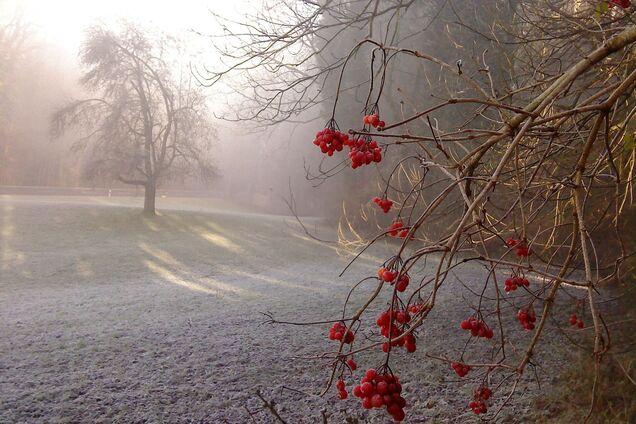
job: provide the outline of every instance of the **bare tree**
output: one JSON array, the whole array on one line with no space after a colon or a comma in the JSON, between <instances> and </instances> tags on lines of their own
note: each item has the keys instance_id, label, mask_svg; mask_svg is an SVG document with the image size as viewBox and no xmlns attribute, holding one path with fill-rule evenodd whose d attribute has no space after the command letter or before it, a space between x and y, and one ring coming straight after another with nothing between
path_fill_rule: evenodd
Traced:
<instances>
[{"instance_id":1,"label":"bare tree","mask_svg":"<svg viewBox=\"0 0 636 424\"><path fill-rule=\"evenodd\" d=\"M98 25L87 30L86 40L81 49L81 62L85 69L81 81L84 87L94 95L89 98L73 101L56 112L53 118L53 134L57 136L74 126L85 131L76 146L88 150L91 157L90 175L105 174L127 184L143 186L145 190L144 213L154 215L156 187L164 180L197 172L199 177L207 179L214 175L209 152L216 133L209 116L203 91L188 79L173 77L170 54L175 54L174 41L162 35L153 36L130 24L126 24L119 34Z\"/></svg>"}]
</instances>

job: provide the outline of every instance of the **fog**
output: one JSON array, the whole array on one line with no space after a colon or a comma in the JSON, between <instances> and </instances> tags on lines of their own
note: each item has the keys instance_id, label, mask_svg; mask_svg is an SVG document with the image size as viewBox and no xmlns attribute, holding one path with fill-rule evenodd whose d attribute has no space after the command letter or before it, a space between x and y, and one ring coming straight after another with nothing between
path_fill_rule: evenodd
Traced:
<instances>
[{"instance_id":1,"label":"fog","mask_svg":"<svg viewBox=\"0 0 636 424\"><path fill-rule=\"evenodd\" d=\"M159 30L179 40L180 46L172 66L182 75L190 78L190 71L218 61L219 40L207 37L220 32L214 13L233 20L258 7L258 2L234 2L225 5L220 2L190 1L178 5L122 1L105 3L68 0L54 3L43 1L2 1L2 22L20 34L20 44L4 64L3 117L1 149L0 185L14 193L22 186L25 192L42 191L42 187L115 189L127 193L134 188L108 177L93 178L89 177L91 162L85 150L72 148L81 135L77 132L70 132L57 139L51 137L51 118L55 110L71 99L89 96L79 82L82 70L78 58L86 28L97 23L115 27L125 20L153 30ZM319 200L326 190L313 188L313 183L305 180L307 164L316 164L321 157L304 143L325 123L310 114L298 118L306 124L286 124L271 128L228 120L233 109L240 106L242 100L221 83L203 91L208 98L210 111L219 118L213 122L218 132L209 155L217 171L215 178L205 182L190 177L162 182L159 188L165 195L190 195L228 198L272 212L288 214L289 210L283 199L290 199L290 186L299 202L300 212L333 213L337 206L323 207Z\"/></svg>"},{"instance_id":2,"label":"fog","mask_svg":"<svg viewBox=\"0 0 636 424\"><path fill-rule=\"evenodd\" d=\"M634 422L633 345L635 251L633 192L636 163L636 68L634 8L629 0L181 0L0 0L0 423L78 422L243 424L272 423L503 422ZM601 358L613 361L601 376Z\"/></svg>"}]
</instances>

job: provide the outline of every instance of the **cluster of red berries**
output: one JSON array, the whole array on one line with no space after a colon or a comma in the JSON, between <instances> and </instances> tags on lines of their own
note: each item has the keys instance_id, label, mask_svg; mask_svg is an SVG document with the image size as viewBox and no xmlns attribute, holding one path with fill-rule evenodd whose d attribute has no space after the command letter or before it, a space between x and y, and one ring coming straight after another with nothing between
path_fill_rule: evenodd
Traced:
<instances>
[{"instance_id":1,"label":"cluster of red berries","mask_svg":"<svg viewBox=\"0 0 636 424\"><path fill-rule=\"evenodd\" d=\"M473 316L469 318L462 321L460 325L461 329L470 331L473 337L483 337L488 339L492 338L494 334L492 329L483 321L476 318Z\"/></svg>"},{"instance_id":2,"label":"cluster of red berries","mask_svg":"<svg viewBox=\"0 0 636 424\"><path fill-rule=\"evenodd\" d=\"M331 157L335 151L342 151L344 145L349 145L349 140L348 135L327 127L317 133L313 142L315 145L320 147L321 151Z\"/></svg>"},{"instance_id":3,"label":"cluster of red berries","mask_svg":"<svg viewBox=\"0 0 636 424\"><path fill-rule=\"evenodd\" d=\"M408 323L412 319L407 311L398 311L390 310L382 312L376 320L376 324L380 327L380 332L382 336L393 339L401 336L404 332L395 323L404 324ZM407 352L412 353L416 351L416 338L411 332L402 338L392 341L391 343L387 342L383 343L382 349L385 353L389 351L392 346L397 346L404 347Z\"/></svg>"},{"instance_id":4,"label":"cluster of red berries","mask_svg":"<svg viewBox=\"0 0 636 424\"><path fill-rule=\"evenodd\" d=\"M342 341L347 344L353 343L355 337L353 332L346 329L345 325L340 322L335 322L329 330L329 339L332 340Z\"/></svg>"},{"instance_id":5,"label":"cluster of red berries","mask_svg":"<svg viewBox=\"0 0 636 424\"><path fill-rule=\"evenodd\" d=\"M342 151L345 145L349 147L349 156L351 160L351 165L354 169L360 166L374 162L380 162L382 159L382 152L376 141L369 141L363 138L351 139L345 134L328 126L317 133L313 143L320 147L321 151L331 157L336 152Z\"/></svg>"},{"instance_id":6,"label":"cluster of red berries","mask_svg":"<svg viewBox=\"0 0 636 424\"><path fill-rule=\"evenodd\" d=\"M467 375L471 368L470 366L462 363L454 362L451 365L451 366L459 377L463 377Z\"/></svg>"},{"instance_id":7,"label":"cluster of red berries","mask_svg":"<svg viewBox=\"0 0 636 424\"><path fill-rule=\"evenodd\" d=\"M506 241L506 245L509 247L516 247L516 255L519 257L526 257L530 255L530 250L525 241L516 239L514 238L510 238Z\"/></svg>"},{"instance_id":8,"label":"cluster of red berries","mask_svg":"<svg viewBox=\"0 0 636 424\"><path fill-rule=\"evenodd\" d=\"M530 309L520 309L517 314L517 318L521 324L524 329L529 330L533 330L535 327L536 316L534 310Z\"/></svg>"},{"instance_id":9,"label":"cluster of red berries","mask_svg":"<svg viewBox=\"0 0 636 424\"><path fill-rule=\"evenodd\" d=\"M570 325L575 326L579 327L577 328L582 328L584 327L584 323L582 320L578 319L577 315L573 313L574 314L571 314L569 321Z\"/></svg>"},{"instance_id":10,"label":"cluster of red berries","mask_svg":"<svg viewBox=\"0 0 636 424\"><path fill-rule=\"evenodd\" d=\"M399 272L389 270L383 267L380 267L377 274L379 279L385 282L389 282L392 286L394 284L397 276ZM404 274L397 278L396 289L399 292L404 292L410 283L410 279L407 274Z\"/></svg>"},{"instance_id":11,"label":"cluster of red berries","mask_svg":"<svg viewBox=\"0 0 636 424\"><path fill-rule=\"evenodd\" d=\"M344 400L348 398L348 394L346 390L345 389L345 382L341 379L339 379L336 383L336 388L338 391L338 395L339 399Z\"/></svg>"},{"instance_id":12,"label":"cluster of red berries","mask_svg":"<svg viewBox=\"0 0 636 424\"><path fill-rule=\"evenodd\" d=\"M400 422L404 420L405 416L404 408L406 405L406 401L401 395L402 388L398 378L391 374L380 375L373 368L366 371L365 376L361 379L360 384L354 387L352 393L357 397L361 399L363 408L368 409L386 407L387 411L395 421Z\"/></svg>"},{"instance_id":13,"label":"cluster of red berries","mask_svg":"<svg viewBox=\"0 0 636 424\"><path fill-rule=\"evenodd\" d=\"M351 167L354 169L364 165L368 165L373 162L379 163L382 159L382 152L376 141L367 141L362 138L355 140L350 140L347 144L350 148L349 156L351 160Z\"/></svg>"},{"instance_id":14,"label":"cluster of red berries","mask_svg":"<svg viewBox=\"0 0 636 424\"><path fill-rule=\"evenodd\" d=\"M391 346L398 346L402 347L409 353L415 352L417 348L416 343L416 337L409 333L403 338L397 341L392 342L390 347L388 342L383 343L382 348L383 352L388 353L390 350ZM400 336L402 332L398 329L398 330ZM393 334L392 332L392 337L396 337Z\"/></svg>"},{"instance_id":15,"label":"cluster of red berries","mask_svg":"<svg viewBox=\"0 0 636 424\"><path fill-rule=\"evenodd\" d=\"M383 211L384 213L388 213L393 205L393 201L389 200L388 198L384 198L374 197L373 202L379 206Z\"/></svg>"},{"instance_id":16,"label":"cluster of red berries","mask_svg":"<svg viewBox=\"0 0 636 424\"><path fill-rule=\"evenodd\" d=\"M393 237L406 238L409 232L409 228L404 228L404 224L399 220L395 220L388 229L388 231L389 235ZM414 239L414 235L411 235L410 240Z\"/></svg>"},{"instance_id":17,"label":"cluster of red berries","mask_svg":"<svg viewBox=\"0 0 636 424\"><path fill-rule=\"evenodd\" d=\"M527 287L529 286L529 282L526 278L519 276L513 276L511 277L506 279L505 282L505 291L508 292L515 291L518 287L522 286Z\"/></svg>"},{"instance_id":18,"label":"cluster of red berries","mask_svg":"<svg viewBox=\"0 0 636 424\"><path fill-rule=\"evenodd\" d=\"M363 119L363 123L366 125L369 125L374 127L378 129L383 129L385 126L385 122L380 120L378 115L377 114L374 114L370 115L365 115Z\"/></svg>"},{"instance_id":19,"label":"cluster of red berries","mask_svg":"<svg viewBox=\"0 0 636 424\"><path fill-rule=\"evenodd\" d=\"M629 8L631 5L631 1L629 0L610 0L608 5L610 8L616 6L618 6L625 9L625 8Z\"/></svg>"},{"instance_id":20,"label":"cluster of red berries","mask_svg":"<svg viewBox=\"0 0 636 424\"><path fill-rule=\"evenodd\" d=\"M491 389L485 386L481 386L474 390L474 400L469 403L469 406L475 414L482 414L487 412L487 405L486 401L491 397L492 393Z\"/></svg>"}]
</instances>

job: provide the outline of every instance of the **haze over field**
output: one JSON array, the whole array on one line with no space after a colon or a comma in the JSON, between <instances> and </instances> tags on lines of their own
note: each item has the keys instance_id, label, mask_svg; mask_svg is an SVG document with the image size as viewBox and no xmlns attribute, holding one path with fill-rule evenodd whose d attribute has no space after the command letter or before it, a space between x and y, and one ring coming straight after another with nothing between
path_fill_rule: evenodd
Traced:
<instances>
[{"instance_id":1,"label":"haze over field","mask_svg":"<svg viewBox=\"0 0 636 424\"><path fill-rule=\"evenodd\" d=\"M50 137L51 115L69 99L84 96L84 91L78 83L81 73L78 56L87 28L98 23L115 27L131 22L154 31L160 31L179 40L179 50L172 56L174 71L197 84L192 70L199 70L219 62L218 48L223 48L224 40L220 38L208 38L223 32L213 14L219 14L229 19L238 19L258 6L258 2L242 1L225 3L196 0L176 3L168 2L158 4L150 1L120 1L110 2L66 0L54 3L34 0L0 2L1 17L5 23L17 18L24 30L24 53L7 64L10 71L12 89L5 92L11 122L9 138L3 141L4 166L0 170L0 185L12 186L96 187L123 188L127 186L110 178L88 178L90 162L85 151L68 152L78 138L74 133L59 139ZM305 179L303 161L308 151L297 142L314 132L321 123L283 125L276 129L254 129L252 125L217 119L214 124L218 132L210 155L218 171L217 178L203 185L196 180L166 182L162 186L167 189L204 191L217 197L226 197L279 213L289 211L280 198L289 196L290 178L297 195L309 200L318 194ZM222 83L205 91L211 112L217 115L225 115L237 100ZM315 212L320 205L314 203L311 209Z\"/></svg>"}]
</instances>

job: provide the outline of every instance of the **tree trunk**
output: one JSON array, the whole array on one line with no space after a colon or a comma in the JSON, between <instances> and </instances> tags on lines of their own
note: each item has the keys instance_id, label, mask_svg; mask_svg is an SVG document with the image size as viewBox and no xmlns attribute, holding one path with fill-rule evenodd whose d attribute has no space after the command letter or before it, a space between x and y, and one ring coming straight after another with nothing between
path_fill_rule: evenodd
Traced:
<instances>
[{"instance_id":1,"label":"tree trunk","mask_svg":"<svg viewBox=\"0 0 636 424\"><path fill-rule=\"evenodd\" d=\"M156 183L154 180L150 180L145 184L144 203L144 215L153 216L155 215L155 209L156 187Z\"/></svg>"}]
</instances>

